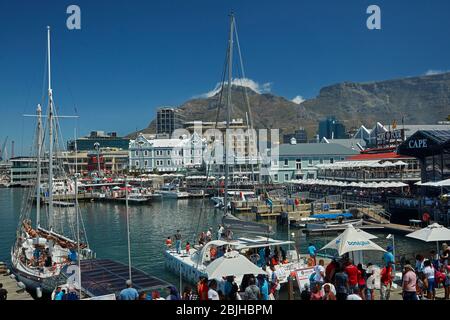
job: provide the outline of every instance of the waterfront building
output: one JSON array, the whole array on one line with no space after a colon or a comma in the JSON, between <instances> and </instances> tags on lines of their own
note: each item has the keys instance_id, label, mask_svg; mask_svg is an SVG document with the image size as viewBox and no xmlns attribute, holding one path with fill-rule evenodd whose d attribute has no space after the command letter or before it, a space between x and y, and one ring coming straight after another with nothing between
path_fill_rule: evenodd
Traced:
<instances>
[{"instance_id":1,"label":"waterfront building","mask_svg":"<svg viewBox=\"0 0 450 320\"><path fill-rule=\"evenodd\" d=\"M317 173L318 169L315 165L322 164L333 163L339 161L344 161L347 157L358 154L358 151L344 146L340 144L328 143L303 143L298 145L294 138L290 144L283 144L279 145L279 159L272 160L270 171L271 180L275 183L283 183L291 180L304 179L313 179L317 178Z\"/></svg>"},{"instance_id":2,"label":"waterfront building","mask_svg":"<svg viewBox=\"0 0 450 320\"><path fill-rule=\"evenodd\" d=\"M232 176L229 178L238 179L247 179L250 181L259 181L261 170L261 157L258 153L258 141L255 132L248 131L248 125L241 119L232 119L229 128L229 135L226 134L226 122L205 122L199 121L185 122L184 129L190 133L197 132L201 127L201 133L208 143L207 154L210 155L214 153L215 157L207 156L204 163L209 167L210 175L218 177L224 176L225 172L225 154L222 147L227 143L229 148L227 153L228 157L229 171ZM207 133L214 129L220 132L220 136L214 136ZM229 144L227 141L227 135L231 140Z\"/></svg>"},{"instance_id":3,"label":"waterfront building","mask_svg":"<svg viewBox=\"0 0 450 320\"><path fill-rule=\"evenodd\" d=\"M68 141L67 146L68 151L76 151L74 150L83 151L90 151L95 150L95 145L97 142L100 146L100 148L110 148L128 150L129 140L130 139L122 137L118 137L116 132L107 133L107 134L103 131L92 131L89 136L83 137L73 140Z\"/></svg>"},{"instance_id":4,"label":"waterfront building","mask_svg":"<svg viewBox=\"0 0 450 320\"><path fill-rule=\"evenodd\" d=\"M30 186L35 184L37 173L37 158L33 157L19 156L10 159L11 166L10 169L10 186ZM43 182L48 179L44 173L48 170L48 159L41 159L42 172L41 181Z\"/></svg>"},{"instance_id":5,"label":"waterfront building","mask_svg":"<svg viewBox=\"0 0 450 320\"><path fill-rule=\"evenodd\" d=\"M377 147L381 145L385 146L388 145L397 146L420 130L450 130L450 124L446 123L431 124L429 125L398 124L394 123L387 126L379 122L377 122L372 128L368 128L363 125L359 128L353 136L353 139L364 140L368 147Z\"/></svg>"},{"instance_id":6,"label":"waterfront building","mask_svg":"<svg viewBox=\"0 0 450 320\"><path fill-rule=\"evenodd\" d=\"M184 119L182 115L182 111L179 109L171 107L161 107L157 109L156 128L156 132L159 136L159 134L166 134L171 135L175 130L183 127L183 123Z\"/></svg>"},{"instance_id":7,"label":"waterfront building","mask_svg":"<svg viewBox=\"0 0 450 320\"><path fill-rule=\"evenodd\" d=\"M127 150L125 150L114 148L100 148L99 151L82 151L76 152L74 151L62 152L60 156L63 160L64 166L68 173L72 174L76 172L86 175L92 172L98 171L97 157L100 159L100 170L105 173L110 174L108 173L116 174L125 172L128 168L129 158L129 154Z\"/></svg>"},{"instance_id":8,"label":"waterfront building","mask_svg":"<svg viewBox=\"0 0 450 320\"><path fill-rule=\"evenodd\" d=\"M186 170L190 168L200 168L203 164L203 152L206 146L206 141L195 133L189 136L185 135L180 138L168 139L150 139L146 134L140 134L135 140L130 140L129 149L129 167L131 172L147 173L154 172L177 172Z\"/></svg>"},{"instance_id":9,"label":"waterfront building","mask_svg":"<svg viewBox=\"0 0 450 320\"><path fill-rule=\"evenodd\" d=\"M417 131L403 142L398 148L398 152L413 157L417 158L420 163L421 171L421 181L424 183L430 181L438 181L448 179L450 178L450 129L448 130L421 130Z\"/></svg>"},{"instance_id":10,"label":"waterfront building","mask_svg":"<svg viewBox=\"0 0 450 320\"><path fill-rule=\"evenodd\" d=\"M331 116L324 119L319 122L319 128L318 130L319 140L323 138L324 137L328 139L342 139L347 138L346 130L344 125L338 120L333 116Z\"/></svg>"}]
</instances>

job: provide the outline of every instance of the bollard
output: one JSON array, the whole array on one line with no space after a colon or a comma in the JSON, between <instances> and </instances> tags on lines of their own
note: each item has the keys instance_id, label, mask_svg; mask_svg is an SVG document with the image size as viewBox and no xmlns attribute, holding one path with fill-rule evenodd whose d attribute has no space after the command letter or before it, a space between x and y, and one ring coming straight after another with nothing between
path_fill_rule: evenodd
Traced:
<instances>
[{"instance_id":1,"label":"bollard","mask_svg":"<svg viewBox=\"0 0 450 320\"><path fill-rule=\"evenodd\" d=\"M37 298L42 298L42 289L41 287L37 287L36 290L36 294Z\"/></svg>"}]
</instances>

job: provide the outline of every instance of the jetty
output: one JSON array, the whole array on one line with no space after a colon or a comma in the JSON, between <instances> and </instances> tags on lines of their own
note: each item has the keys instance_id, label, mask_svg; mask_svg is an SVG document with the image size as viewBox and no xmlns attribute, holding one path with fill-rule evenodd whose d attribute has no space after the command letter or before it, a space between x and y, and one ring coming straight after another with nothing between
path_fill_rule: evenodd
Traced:
<instances>
[{"instance_id":1,"label":"jetty","mask_svg":"<svg viewBox=\"0 0 450 320\"><path fill-rule=\"evenodd\" d=\"M6 264L4 262L0 262L0 283L2 283L4 289L8 291L7 300L34 300L30 293L27 292L24 287L20 286L16 279L14 275L10 274Z\"/></svg>"}]
</instances>

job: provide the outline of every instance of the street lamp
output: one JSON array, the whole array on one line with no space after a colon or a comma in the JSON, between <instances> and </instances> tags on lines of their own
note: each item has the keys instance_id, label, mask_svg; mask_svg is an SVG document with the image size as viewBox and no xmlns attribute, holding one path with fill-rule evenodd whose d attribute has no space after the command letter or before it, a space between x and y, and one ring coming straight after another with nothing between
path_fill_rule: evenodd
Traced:
<instances>
[{"instance_id":1,"label":"street lamp","mask_svg":"<svg viewBox=\"0 0 450 320\"><path fill-rule=\"evenodd\" d=\"M392 251L394 258L394 264L395 262L395 238L393 234L388 234L386 238L386 239L390 239L392 240L392 244L393 252Z\"/></svg>"}]
</instances>

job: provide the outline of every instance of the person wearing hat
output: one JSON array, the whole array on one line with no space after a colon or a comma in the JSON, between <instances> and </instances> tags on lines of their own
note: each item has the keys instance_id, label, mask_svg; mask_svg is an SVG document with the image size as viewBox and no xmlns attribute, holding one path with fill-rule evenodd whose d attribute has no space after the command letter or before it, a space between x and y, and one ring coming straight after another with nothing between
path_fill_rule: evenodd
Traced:
<instances>
[{"instance_id":1,"label":"person wearing hat","mask_svg":"<svg viewBox=\"0 0 450 320\"><path fill-rule=\"evenodd\" d=\"M442 246L442 252L440 258L442 263L446 266L450 265L449 264L450 253L450 249L447 243L443 243Z\"/></svg>"},{"instance_id":2,"label":"person wearing hat","mask_svg":"<svg viewBox=\"0 0 450 320\"><path fill-rule=\"evenodd\" d=\"M415 273L414 269L410 264L406 264L404 267L404 271L402 283L402 294L403 300L410 301L414 300L418 300L417 294L416 293L416 289L417 277Z\"/></svg>"},{"instance_id":3,"label":"person wearing hat","mask_svg":"<svg viewBox=\"0 0 450 320\"><path fill-rule=\"evenodd\" d=\"M395 258L392 252L393 252L393 248L390 244L388 247L387 245L386 251L383 255L383 260L385 264L386 268L391 262L393 269L395 265Z\"/></svg>"},{"instance_id":4,"label":"person wearing hat","mask_svg":"<svg viewBox=\"0 0 450 320\"><path fill-rule=\"evenodd\" d=\"M127 288L122 290L119 295L120 300L137 300L139 297L139 295L136 289L132 287L132 282L131 280L127 280L126 283Z\"/></svg>"}]
</instances>

